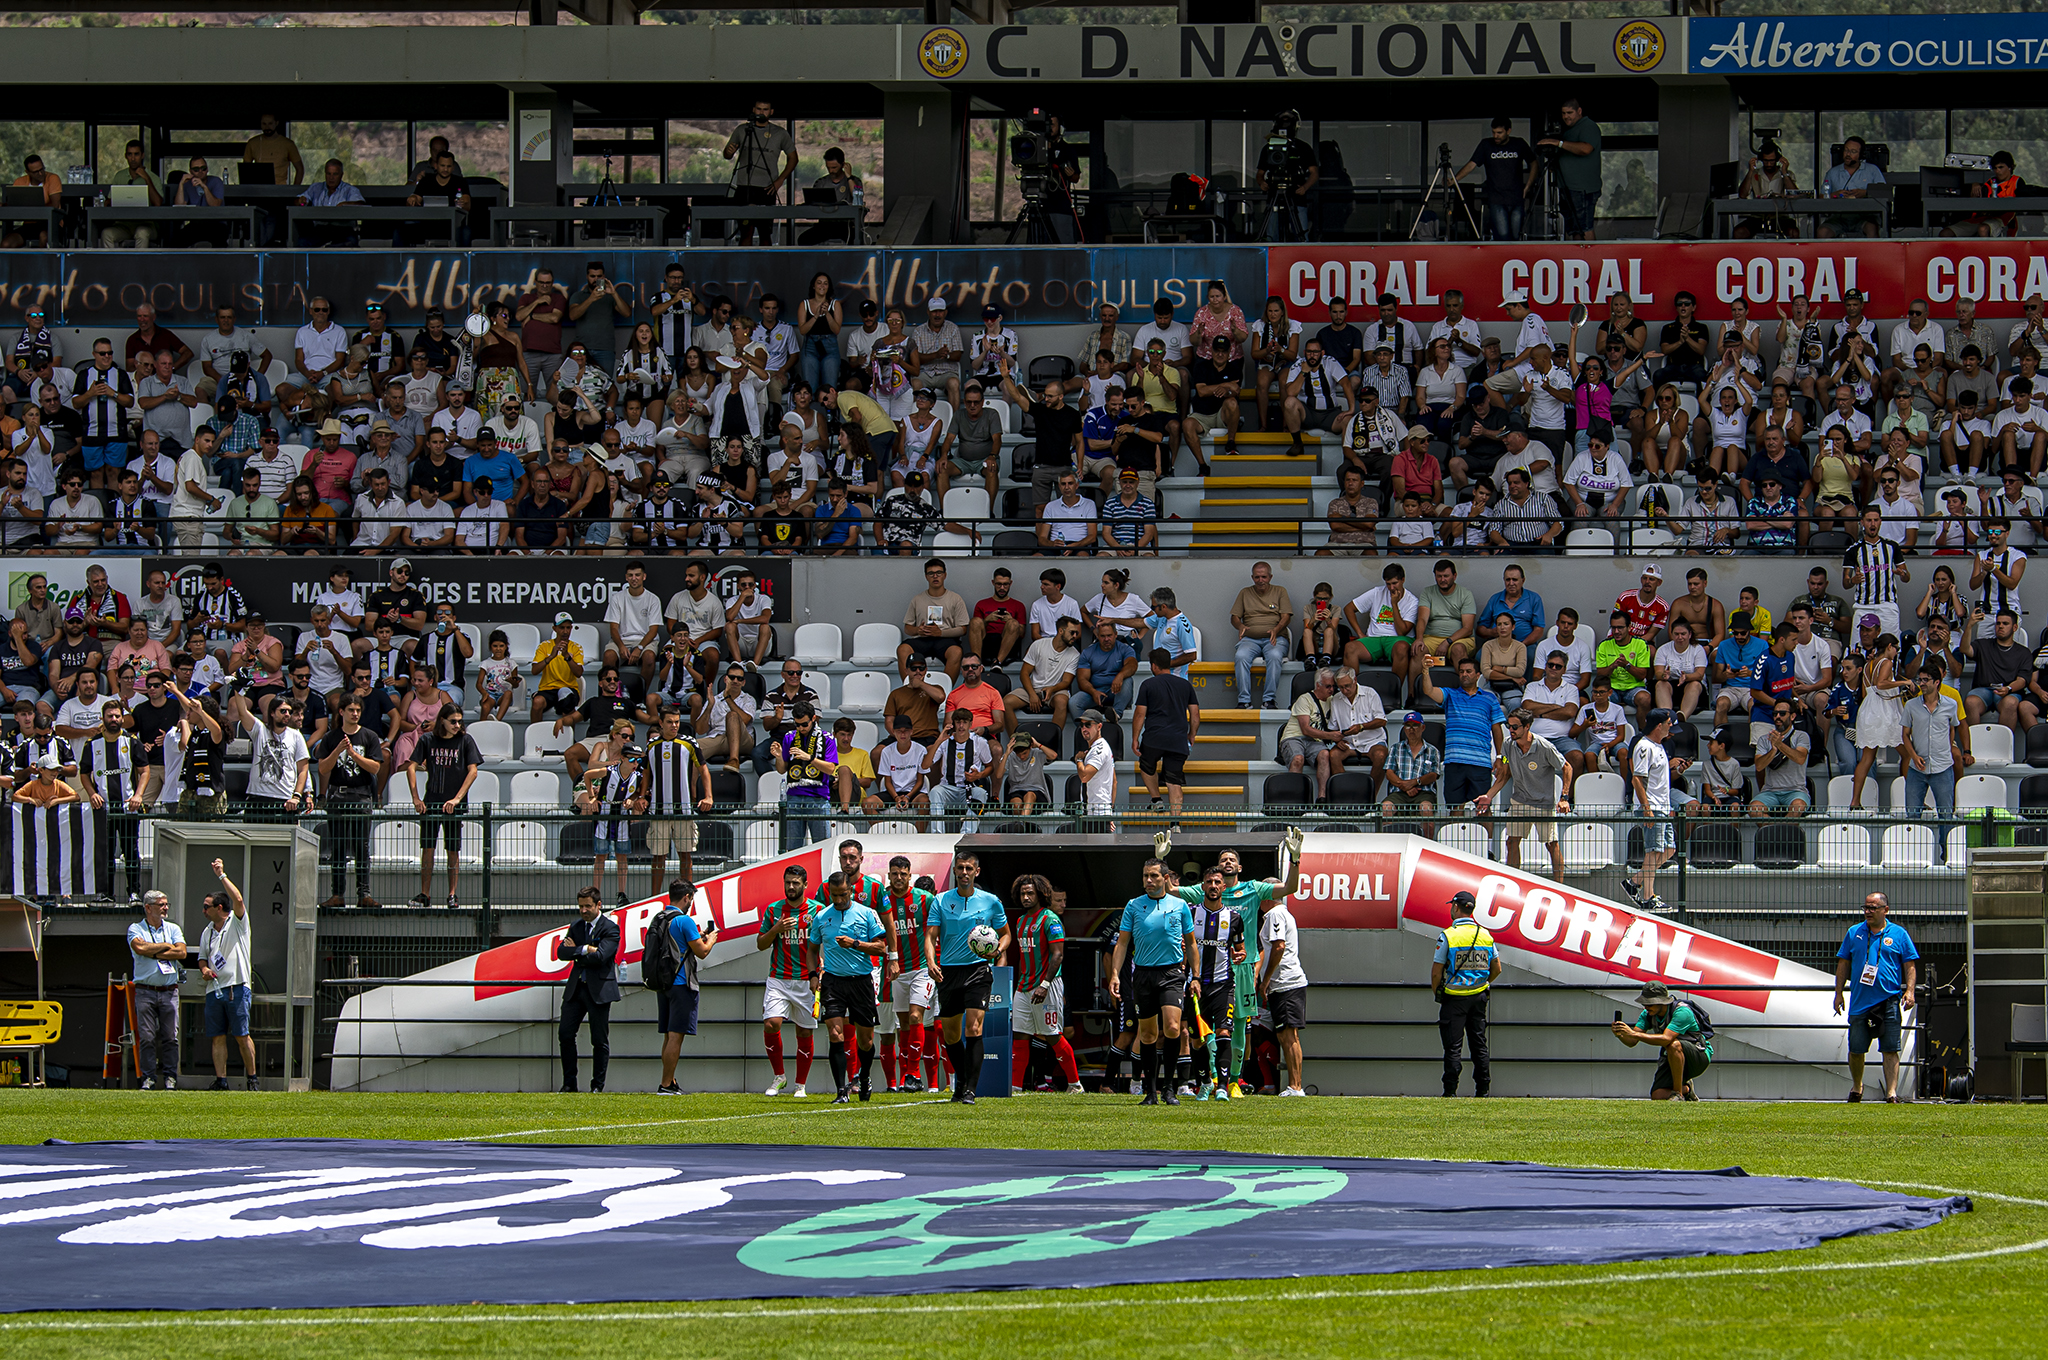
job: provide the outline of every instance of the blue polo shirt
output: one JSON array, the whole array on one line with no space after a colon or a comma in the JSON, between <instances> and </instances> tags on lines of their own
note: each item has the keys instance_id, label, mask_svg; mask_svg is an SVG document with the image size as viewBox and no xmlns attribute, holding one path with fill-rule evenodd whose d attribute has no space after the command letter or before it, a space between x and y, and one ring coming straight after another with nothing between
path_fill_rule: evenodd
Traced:
<instances>
[{"instance_id":1,"label":"blue polo shirt","mask_svg":"<svg viewBox=\"0 0 2048 1360\"><path fill-rule=\"evenodd\" d=\"M870 977L876 959L868 953L836 944L836 938L842 935L863 942L871 942L883 938L884 930L880 917L866 905L850 900L845 908L825 907L815 911L808 938L820 947L823 970L830 975Z\"/></svg>"},{"instance_id":2,"label":"blue polo shirt","mask_svg":"<svg viewBox=\"0 0 2048 1360\"><path fill-rule=\"evenodd\" d=\"M1899 997L1904 987L1904 962L1918 959L1917 950L1906 929L1898 923L1889 921L1874 933L1866 922L1858 922L1847 933L1836 957L1849 963L1849 1015L1860 1015Z\"/></svg>"},{"instance_id":3,"label":"blue polo shirt","mask_svg":"<svg viewBox=\"0 0 2048 1360\"><path fill-rule=\"evenodd\" d=\"M1758 658L1768 651L1768 644L1753 634L1745 644L1739 645L1731 634L1718 644L1714 658L1716 662L1728 667L1729 684L1743 684L1753 672Z\"/></svg>"},{"instance_id":4,"label":"blue polo shirt","mask_svg":"<svg viewBox=\"0 0 2048 1360\"><path fill-rule=\"evenodd\" d=\"M942 967L967 966L987 962L969 949L967 942L968 935L976 925L985 924L1000 933L1005 926L1005 915L1000 899L987 891L978 889L970 896L962 897L957 890L949 889L934 900L927 923L937 923L941 950L939 960Z\"/></svg>"},{"instance_id":5,"label":"blue polo shirt","mask_svg":"<svg viewBox=\"0 0 2048 1360\"><path fill-rule=\"evenodd\" d=\"M1497 591L1485 601L1478 616L1478 622L1488 626L1502 613L1510 614L1514 623L1514 636L1517 641L1527 642L1533 637L1540 637L1546 628L1545 604L1539 594L1525 588L1517 601L1510 603L1504 591Z\"/></svg>"},{"instance_id":6,"label":"blue polo shirt","mask_svg":"<svg viewBox=\"0 0 2048 1360\"><path fill-rule=\"evenodd\" d=\"M1483 687L1470 696L1460 687L1453 686L1443 689L1443 707L1446 719L1443 759L1448 764L1475 765L1491 769L1494 757L1493 726L1505 722L1505 712L1497 696Z\"/></svg>"},{"instance_id":7,"label":"blue polo shirt","mask_svg":"<svg viewBox=\"0 0 2048 1360\"><path fill-rule=\"evenodd\" d=\"M1081 650L1076 666L1077 672L1087 672L1090 682L1100 689L1105 688L1120 672L1127 661L1136 659L1135 649L1119 637L1110 649L1104 650L1097 641ZM1138 675L1134 671L1133 680Z\"/></svg>"},{"instance_id":8,"label":"blue polo shirt","mask_svg":"<svg viewBox=\"0 0 2048 1360\"><path fill-rule=\"evenodd\" d=\"M1106 406L1098 406L1088 411L1084 416L1082 434L1085 441L1098 441L1114 439L1116 425L1121 422L1136 420L1125 408L1112 417ZM1089 455L1093 457L1107 456L1107 451L1096 452L1091 450Z\"/></svg>"},{"instance_id":9,"label":"blue polo shirt","mask_svg":"<svg viewBox=\"0 0 2048 1360\"><path fill-rule=\"evenodd\" d=\"M1187 904L1170 892L1157 900L1143 893L1130 899L1123 911L1118 931L1130 933L1133 939L1132 956L1136 965L1146 967L1172 967L1185 963L1185 939L1194 929L1192 914Z\"/></svg>"}]
</instances>

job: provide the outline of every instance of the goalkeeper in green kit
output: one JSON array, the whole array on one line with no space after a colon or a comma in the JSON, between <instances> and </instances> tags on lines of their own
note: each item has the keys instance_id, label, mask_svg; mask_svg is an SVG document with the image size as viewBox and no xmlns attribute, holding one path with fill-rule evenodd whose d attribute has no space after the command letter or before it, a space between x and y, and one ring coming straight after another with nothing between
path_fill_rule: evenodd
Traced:
<instances>
[{"instance_id":1,"label":"goalkeeper in green kit","mask_svg":"<svg viewBox=\"0 0 2048 1360\"><path fill-rule=\"evenodd\" d=\"M1226 849L1200 883L1174 888L1174 894L1195 906L1201 1015L1215 1031L1219 1059L1213 1085L1207 1084L1197 1098L1229 1100L1243 1095L1230 1064L1232 1057L1246 1053L1246 1020L1257 1008L1255 961L1248 958L1243 942L1258 940L1259 904L1293 896L1300 884L1300 855L1304 832L1293 826L1286 832L1283 856L1284 879L1244 880L1238 852Z\"/></svg>"}]
</instances>

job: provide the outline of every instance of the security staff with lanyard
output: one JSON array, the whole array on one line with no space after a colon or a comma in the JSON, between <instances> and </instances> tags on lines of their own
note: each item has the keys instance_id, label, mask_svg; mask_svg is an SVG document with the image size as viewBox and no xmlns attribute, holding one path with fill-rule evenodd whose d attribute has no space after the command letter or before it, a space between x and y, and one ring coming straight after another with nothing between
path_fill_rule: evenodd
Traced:
<instances>
[{"instance_id":1,"label":"security staff with lanyard","mask_svg":"<svg viewBox=\"0 0 2048 1360\"><path fill-rule=\"evenodd\" d=\"M1493 937L1473 919L1477 901L1472 893L1460 890L1450 901L1455 913L1451 926L1438 935L1431 974L1432 987L1439 1001L1439 1028L1444 1050L1443 1096L1456 1096L1462 1068L1461 1053L1465 1039L1469 1037L1474 1068L1475 1096L1486 1097L1490 1088L1490 1060L1486 1032L1488 999L1492 983L1503 969Z\"/></svg>"},{"instance_id":2,"label":"security staff with lanyard","mask_svg":"<svg viewBox=\"0 0 2048 1360\"><path fill-rule=\"evenodd\" d=\"M1179 1105L1173 1082L1180 1046L1182 1006L1190 977L1196 974L1197 946L1189 907L1170 892L1167 867L1160 859L1150 858L1143 865L1144 892L1130 899L1122 910L1108 983L1113 998L1122 999L1124 958L1134 955L1136 966L1133 982L1145 1105L1167 1104Z\"/></svg>"}]
</instances>

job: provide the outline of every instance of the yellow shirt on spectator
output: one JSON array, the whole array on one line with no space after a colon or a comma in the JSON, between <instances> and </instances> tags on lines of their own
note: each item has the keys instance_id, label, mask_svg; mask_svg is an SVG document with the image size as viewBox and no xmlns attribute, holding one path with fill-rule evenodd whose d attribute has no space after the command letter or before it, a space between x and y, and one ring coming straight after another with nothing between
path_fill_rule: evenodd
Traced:
<instances>
[{"instance_id":1,"label":"yellow shirt on spectator","mask_svg":"<svg viewBox=\"0 0 2048 1360\"><path fill-rule=\"evenodd\" d=\"M876 435L896 432L897 427L881 407L864 393L852 391L840 391L837 395L837 408L843 420L848 420L858 417L863 431L871 437Z\"/></svg>"},{"instance_id":2,"label":"yellow shirt on spectator","mask_svg":"<svg viewBox=\"0 0 2048 1360\"><path fill-rule=\"evenodd\" d=\"M839 753L839 763L841 767L850 771L858 782L864 783L874 780L876 776L869 752L860 748L841 746Z\"/></svg>"},{"instance_id":3,"label":"yellow shirt on spectator","mask_svg":"<svg viewBox=\"0 0 2048 1360\"><path fill-rule=\"evenodd\" d=\"M585 661L580 646L573 641L565 644L560 654L550 656L555 647L555 639L549 638L543 642L533 658L533 664L541 664L544 657L548 658L537 688L544 690L568 688L580 693L580 680Z\"/></svg>"}]
</instances>

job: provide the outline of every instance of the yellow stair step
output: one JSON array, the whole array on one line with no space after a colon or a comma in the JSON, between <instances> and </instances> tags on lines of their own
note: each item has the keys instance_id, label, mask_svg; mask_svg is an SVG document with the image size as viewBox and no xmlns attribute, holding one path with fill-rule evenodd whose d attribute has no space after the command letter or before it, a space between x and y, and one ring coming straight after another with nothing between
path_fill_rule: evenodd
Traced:
<instances>
[{"instance_id":1,"label":"yellow stair step","mask_svg":"<svg viewBox=\"0 0 2048 1360\"><path fill-rule=\"evenodd\" d=\"M1240 551L1249 550L1268 552L1286 552L1296 550L1300 546L1298 542L1290 540L1257 540L1241 539L1221 540L1213 539L1205 541L1198 535L1190 541L1190 548Z\"/></svg>"},{"instance_id":2,"label":"yellow stair step","mask_svg":"<svg viewBox=\"0 0 2048 1360\"><path fill-rule=\"evenodd\" d=\"M1312 478L1303 476L1233 477L1209 476L1203 479L1205 490L1228 491L1263 489L1307 489L1314 483Z\"/></svg>"},{"instance_id":3,"label":"yellow stair step","mask_svg":"<svg viewBox=\"0 0 2048 1360\"><path fill-rule=\"evenodd\" d=\"M1261 431L1252 432L1242 431L1236 436L1239 446L1289 446L1293 441L1293 436L1284 431L1265 432ZM1225 432L1219 429L1209 432L1211 439L1222 443L1227 436ZM1321 431L1303 432L1304 442L1313 442L1311 435L1320 436Z\"/></svg>"},{"instance_id":4,"label":"yellow stair step","mask_svg":"<svg viewBox=\"0 0 2048 1360\"><path fill-rule=\"evenodd\" d=\"M1191 522L1196 534L1272 534L1276 528L1276 522L1271 520L1215 520L1204 519Z\"/></svg>"},{"instance_id":5,"label":"yellow stair step","mask_svg":"<svg viewBox=\"0 0 2048 1360\"><path fill-rule=\"evenodd\" d=\"M1231 744L1236 745L1255 744L1258 738L1249 734L1235 735L1219 735L1197 734L1194 739L1197 744Z\"/></svg>"},{"instance_id":6,"label":"yellow stair step","mask_svg":"<svg viewBox=\"0 0 2048 1360\"><path fill-rule=\"evenodd\" d=\"M1209 498L1205 497L1197 503L1201 508L1218 507L1284 506L1303 507L1310 504L1308 497L1243 497Z\"/></svg>"},{"instance_id":7,"label":"yellow stair step","mask_svg":"<svg viewBox=\"0 0 2048 1360\"><path fill-rule=\"evenodd\" d=\"M1199 710L1201 720L1205 725L1213 723L1252 723L1258 721L1261 710L1256 709L1216 708L1203 708ZM1203 673L1233 674L1232 663L1194 663L1195 668L1214 665L1215 671ZM1253 670L1263 670L1263 661L1254 661Z\"/></svg>"}]
</instances>

